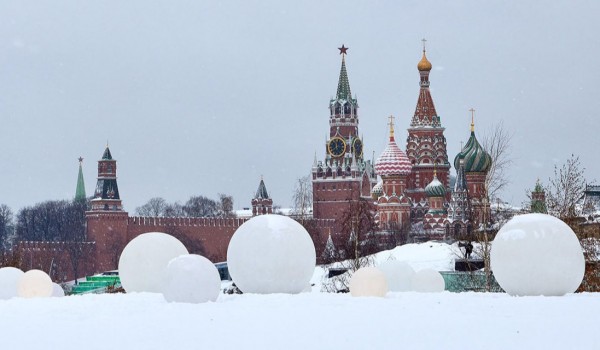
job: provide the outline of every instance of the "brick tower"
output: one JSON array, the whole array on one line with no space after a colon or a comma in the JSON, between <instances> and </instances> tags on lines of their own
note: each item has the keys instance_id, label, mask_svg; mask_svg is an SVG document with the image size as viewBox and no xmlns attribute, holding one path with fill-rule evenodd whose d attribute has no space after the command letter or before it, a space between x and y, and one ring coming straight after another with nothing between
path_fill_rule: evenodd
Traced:
<instances>
[{"instance_id":1,"label":"brick tower","mask_svg":"<svg viewBox=\"0 0 600 350\"><path fill-rule=\"evenodd\" d=\"M425 187L434 179L434 168L437 169L437 178L446 188L446 197L448 201L450 192L449 183L449 173L450 165L448 158L444 133L445 128L441 124L441 118L437 113L431 96L430 89L429 75L432 67L426 56L425 39L423 39L423 56L417 66L420 76L420 90L416 107L408 132L406 147L406 153L413 166L408 185L407 194L412 198L414 207L412 215L414 221L421 220L427 210Z\"/></svg>"},{"instance_id":2,"label":"brick tower","mask_svg":"<svg viewBox=\"0 0 600 350\"><path fill-rule=\"evenodd\" d=\"M260 183L254 198L253 198L251 203L252 205L252 212L253 216L268 214L272 214L272 210L273 202L269 196L263 179L261 178Z\"/></svg>"},{"instance_id":3,"label":"brick tower","mask_svg":"<svg viewBox=\"0 0 600 350\"><path fill-rule=\"evenodd\" d=\"M329 103L329 137L325 144L325 161L315 161L312 168L313 198L313 218L338 218L348 205L348 201L354 201L360 198L370 198L371 188L376 184L376 177L371 162L363 159L363 143L358 132L358 106L357 99L352 97L345 62L345 56L348 49L344 45L339 49L342 56L341 67L336 95Z\"/></svg>"},{"instance_id":4,"label":"brick tower","mask_svg":"<svg viewBox=\"0 0 600 350\"><path fill-rule=\"evenodd\" d=\"M118 258L127 240L128 213L123 210L117 183L116 168L116 160L113 159L110 151L107 145L102 157L98 162L98 175L97 184L93 199L91 201L91 210L86 212L88 241L95 242L95 253L93 258L95 265L95 272L101 272L116 269L118 264Z\"/></svg>"}]
</instances>

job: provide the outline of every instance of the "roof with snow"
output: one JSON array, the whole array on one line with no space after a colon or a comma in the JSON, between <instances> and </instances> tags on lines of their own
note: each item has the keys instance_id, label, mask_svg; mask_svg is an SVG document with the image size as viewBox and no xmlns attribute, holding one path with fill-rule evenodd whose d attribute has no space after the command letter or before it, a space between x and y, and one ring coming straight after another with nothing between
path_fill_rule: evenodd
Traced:
<instances>
[{"instance_id":1,"label":"roof with snow","mask_svg":"<svg viewBox=\"0 0 600 350\"><path fill-rule=\"evenodd\" d=\"M377 174L382 176L389 175L409 175L412 169L412 165L406 155L397 145L394 138L394 133L392 117L391 116L390 127L390 139L386 148L375 163L375 170Z\"/></svg>"}]
</instances>

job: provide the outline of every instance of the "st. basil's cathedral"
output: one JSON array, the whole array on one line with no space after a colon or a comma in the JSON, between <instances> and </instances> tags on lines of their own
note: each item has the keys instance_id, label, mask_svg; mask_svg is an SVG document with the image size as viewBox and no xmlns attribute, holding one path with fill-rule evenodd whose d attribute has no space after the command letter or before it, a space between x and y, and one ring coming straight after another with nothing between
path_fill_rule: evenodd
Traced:
<instances>
[{"instance_id":1,"label":"st. basil's cathedral","mask_svg":"<svg viewBox=\"0 0 600 350\"><path fill-rule=\"evenodd\" d=\"M317 219L333 218L338 220L350 202L364 200L372 202L378 229L383 232L401 229L410 231L413 237L424 239L460 237L471 232L490 220L490 209L485 190L486 176L493 160L476 139L472 118L470 138L454 160L457 176L453 188L450 188L450 169L443 126L434 104L429 87L432 64L427 58L424 46L421 60L417 64L420 87L415 112L407 129L406 151L402 151L396 142L393 116L389 117L389 144L374 163L364 159L363 150L364 146L358 130L359 121L358 102L351 92L346 65L347 48L343 45L339 48L342 59L337 91L329 106L329 138L325 144L325 158L321 161L315 160L312 169L313 195L313 216Z\"/></svg>"}]
</instances>

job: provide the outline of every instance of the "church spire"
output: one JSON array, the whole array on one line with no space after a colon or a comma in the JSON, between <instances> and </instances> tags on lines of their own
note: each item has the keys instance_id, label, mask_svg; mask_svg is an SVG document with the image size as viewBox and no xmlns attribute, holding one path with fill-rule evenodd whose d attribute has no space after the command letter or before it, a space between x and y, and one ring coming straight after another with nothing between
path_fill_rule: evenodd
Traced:
<instances>
[{"instance_id":1,"label":"church spire","mask_svg":"<svg viewBox=\"0 0 600 350\"><path fill-rule=\"evenodd\" d=\"M350 87L347 73L345 61L345 57L347 53L348 48L343 45L339 49L342 56L342 62L340 72L336 97L337 100L344 100L351 101L352 99Z\"/></svg>"},{"instance_id":2,"label":"church spire","mask_svg":"<svg viewBox=\"0 0 600 350\"><path fill-rule=\"evenodd\" d=\"M411 128L424 126L427 127L441 127L440 119L436 112L429 88L430 84L429 79L429 75L432 68L432 65L426 57L425 39L423 39L423 54L421 59L417 66L420 76L420 90L416 108L411 124Z\"/></svg>"},{"instance_id":3,"label":"church spire","mask_svg":"<svg viewBox=\"0 0 600 350\"><path fill-rule=\"evenodd\" d=\"M79 162L79 170L77 183L75 196L75 200L78 201L83 200L83 202L86 198L84 179L82 169L82 165L83 159L84 158L80 157L78 158Z\"/></svg>"}]
</instances>

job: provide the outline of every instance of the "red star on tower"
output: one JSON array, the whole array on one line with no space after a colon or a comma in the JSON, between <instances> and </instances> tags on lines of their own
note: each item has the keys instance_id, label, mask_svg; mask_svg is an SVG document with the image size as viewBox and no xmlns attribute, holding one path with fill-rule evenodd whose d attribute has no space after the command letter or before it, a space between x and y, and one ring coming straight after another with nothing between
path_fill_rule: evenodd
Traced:
<instances>
[{"instance_id":1,"label":"red star on tower","mask_svg":"<svg viewBox=\"0 0 600 350\"><path fill-rule=\"evenodd\" d=\"M343 55L347 54L347 50L350 48L344 46L343 44L341 48L337 48L340 50L340 54L345 54Z\"/></svg>"}]
</instances>

